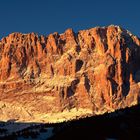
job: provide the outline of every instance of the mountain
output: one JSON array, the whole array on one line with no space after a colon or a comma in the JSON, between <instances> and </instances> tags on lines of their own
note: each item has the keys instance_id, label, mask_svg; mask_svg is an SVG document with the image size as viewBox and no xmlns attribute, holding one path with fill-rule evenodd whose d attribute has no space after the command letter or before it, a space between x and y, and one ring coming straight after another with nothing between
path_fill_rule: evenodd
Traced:
<instances>
[{"instance_id":1,"label":"mountain","mask_svg":"<svg viewBox=\"0 0 140 140\"><path fill-rule=\"evenodd\" d=\"M0 44L0 120L4 121L11 120L15 120L25 122L44 122L53 123L82 118L82 117L91 116L112 112L119 109L128 107L139 104L140 98L140 62L140 39L126 30L118 26L111 25L107 27L97 27L85 30L82 30L76 33L71 29L66 30L62 35L56 32L47 36L39 36L34 33L25 34L19 33L13 33L1 39Z\"/></svg>"}]
</instances>

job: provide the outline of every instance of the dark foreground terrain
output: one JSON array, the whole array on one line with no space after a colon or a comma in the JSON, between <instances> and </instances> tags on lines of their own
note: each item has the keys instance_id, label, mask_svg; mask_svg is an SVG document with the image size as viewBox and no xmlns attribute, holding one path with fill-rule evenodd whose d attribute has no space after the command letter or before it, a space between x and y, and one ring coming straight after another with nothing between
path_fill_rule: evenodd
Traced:
<instances>
[{"instance_id":1,"label":"dark foreground terrain","mask_svg":"<svg viewBox=\"0 0 140 140\"><path fill-rule=\"evenodd\" d=\"M0 133L1 135L0 140L49 140L66 140L70 139L70 140L74 139L97 140L139 140L140 138L140 104L139 106L135 106L130 108L126 108L124 111L123 109L110 114L106 114L101 116L86 118L69 122L65 123L55 124L47 124L27 123L19 123L10 121L6 123L2 122L1 121L0 129ZM7 127L12 127L16 130L12 132L11 133L7 132L12 130L11 129ZM4 128L8 128L7 130Z\"/></svg>"},{"instance_id":2,"label":"dark foreground terrain","mask_svg":"<svg viewBox=\"0 0 140 140\"><path fill-rule=\"evenodd\" d=\"M100 116L88 118L76 121L71 122L59 127L61 129L58 129L58 127L54 128L54 132L55 132L54 136L49 139L50 140L56 140L60 139L63 140L70 139L72 140L73 139L98 140L139 140L140 138L140 106L134 106L136 107L127 108L124 110L120 110L110 114L105 114L104 116Z\"/></svg>"}]
</instances>

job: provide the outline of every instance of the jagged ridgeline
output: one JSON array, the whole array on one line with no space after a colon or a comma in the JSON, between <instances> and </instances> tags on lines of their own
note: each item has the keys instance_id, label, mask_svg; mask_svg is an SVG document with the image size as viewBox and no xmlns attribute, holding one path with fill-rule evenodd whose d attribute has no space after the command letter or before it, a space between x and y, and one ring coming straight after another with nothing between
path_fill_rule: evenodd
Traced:
<instances>
[{"instance_id":1,"label":"jagged ridgeline","mask_svg":"<svg viewBox=\"0 0 140 140\"><path fill-rule=\"evenodd\" d=\"M108 112L112 112L118 109L132 106L139 103L140 59L140 39L126 30L118 26L111 25L107 27L97 27L85 30L82 30L76 33L71 29L66 30L63 34L59 34L56 32L47 36L39 36L34 33L25 34L19 33L13 33L4 38L0 41L0 115L0 120L5 120L16 119L20 121L47 122L51 123L65 121L77 118L101 114Z\"/></svg>"}]
</instances>

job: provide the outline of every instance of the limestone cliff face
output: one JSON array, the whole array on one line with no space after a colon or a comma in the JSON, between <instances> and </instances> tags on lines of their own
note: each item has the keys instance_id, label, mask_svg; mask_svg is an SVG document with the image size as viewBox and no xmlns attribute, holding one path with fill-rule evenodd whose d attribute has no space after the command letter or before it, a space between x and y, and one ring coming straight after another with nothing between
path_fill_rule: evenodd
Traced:
<instances>
[{"instance_id":1,"label":"limestone cliff face","mask_svg":"<svg viewBox=\"0 0 140 140\"><path fill-rule=\"evenodd\" d=\"M140 40L129 32L118 26L111 25L107 27L98 27L79 31L78 33L74 33L72 29L66 30L63 34L59 34L56 32L46 37L44 36L39 36L34 33L27 34L13 33L4 38L0 42L0 117L1 120L17 119L20 121L36 121L55 122L67 120L90 115L95 115L113 111L120 108L123 108L134 105L139 103L139 96L140 90L139 86L140 78Z\"/></svg>"}]
</instances>

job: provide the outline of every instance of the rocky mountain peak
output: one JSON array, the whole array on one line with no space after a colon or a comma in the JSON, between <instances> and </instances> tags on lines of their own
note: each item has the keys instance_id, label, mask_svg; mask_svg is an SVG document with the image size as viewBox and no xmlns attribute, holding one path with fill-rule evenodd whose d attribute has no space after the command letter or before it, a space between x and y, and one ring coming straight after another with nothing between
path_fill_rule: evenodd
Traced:
<instances>
[{"instance_id":1,"label":"rocky mountain peak","mask_svg":"<svg viewBox=\"0 0 140 140\"><path fill-rule=\"evenodd\" d=\"M139 103L139 92L140 70L140 42L139 38L135 36L128 31L118 26L111 25L107 27L97 27L85 30L82 30L76 33L71 29L67 29L62 35L56 32L47 36L40 36L34 33L25 34L19 33L13 33L1 39L0 44L0 106L1 120L17 119L20 121L35 121L56 122L70 120L79 117L102 114L106 112L111 112L117 109L128 107Z\"/></svg>"}]
</instances>

